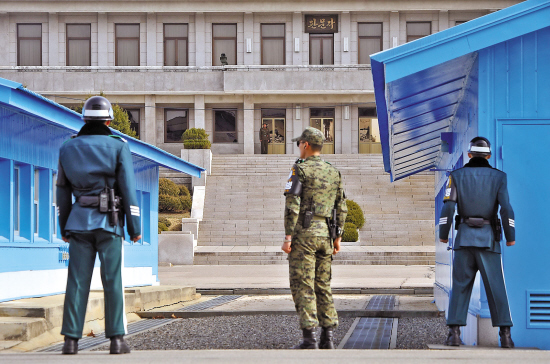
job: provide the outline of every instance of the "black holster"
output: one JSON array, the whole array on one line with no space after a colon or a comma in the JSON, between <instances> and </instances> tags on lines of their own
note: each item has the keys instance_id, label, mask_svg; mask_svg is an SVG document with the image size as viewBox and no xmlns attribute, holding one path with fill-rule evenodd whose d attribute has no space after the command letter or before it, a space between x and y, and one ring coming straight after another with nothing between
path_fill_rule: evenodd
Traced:
<instances>
[{"instance_id":1,"label":"black holster","mask_svg":"<svg viewBox=\"0 0 550 364\"><path fill-rule=\"evenodd\" d=\"M502 227L500 219L496 216L491 219L491 226L493 230L494 236L494 238L496 242L500 242L502 239Z\"/></svg>"},{"instance_id":2,"label":"black holster","mask_svg":"<svg viewBox=\"0 0 550 364\"><path fill-rule=\"evenodd\" d=\"M106 187L98 195L92 196L81 196L76 199L81 207L97 207L100 212L109 214L109 222L111 226L117 226L121 221L123 227L124 217L123 209L120 209L122 203L122 199L120 196L116 196L114 189Z\"/></svg>"},{"instance_id":3,"label":"black holster","mask_svg":"<svg viewBox=\"0 0 550 364\"><path fill-rule=\"evenodd\" d=\"M333 209L331 215L331 219L329 222L329 226L330 238L333 240L337 239L338 237L337 214L337 210L335 209Z\"/></svg>"}]
</instances>

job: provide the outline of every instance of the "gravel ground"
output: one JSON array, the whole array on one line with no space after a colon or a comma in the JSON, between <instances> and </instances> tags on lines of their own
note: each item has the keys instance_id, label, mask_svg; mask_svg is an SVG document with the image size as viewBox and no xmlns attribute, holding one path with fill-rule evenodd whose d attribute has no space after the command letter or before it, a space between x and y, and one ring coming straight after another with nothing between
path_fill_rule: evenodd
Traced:
<instances>
[{"instance_id":1,"label":"gravel ground","mask_svg":"<svg viewBox=\"0 0 550 364\"><path fill-rule=\"evenodd\" d=\"M299 327L297 316L257 315L253 316L227 316L200 318L192 318L179 320L156 329L137 334L126 339L129 345L133 350L193 350L216 349L288 349L299 343L302 337L302 333ZM335 333L335 345L337 346L352 325L354 318L340 318L340 324ZM108 344L92 350L108 350Z\"/></svg>"},{"instance_id":2,"label":"gravel ground","mask_svg":"<svg viewBox=\"0 0 550 364\"><path fill-rule=\"evenodd\" d=\"M428 344L443 344L447 336L448 329L446 325L446 321L444 317L438 318L405 318L399 319L398 326L397 344L396 349L428 349Z\"/></svg>"}]
</instances>

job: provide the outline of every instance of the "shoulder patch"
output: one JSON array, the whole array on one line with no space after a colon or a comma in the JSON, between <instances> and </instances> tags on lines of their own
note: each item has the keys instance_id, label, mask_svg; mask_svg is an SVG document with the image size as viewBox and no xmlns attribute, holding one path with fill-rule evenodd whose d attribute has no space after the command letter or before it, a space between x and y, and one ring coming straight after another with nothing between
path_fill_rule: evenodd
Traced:
<instances>
[{"instance_id":1,"label":"shoulder patch","mask_svg":"<svg viewBox=\"0 0 550 364\"><path fill-rule=\"evenodd\" d=\"M304 159L302 159L298 158L295 162L295 164L299 164L304 162Z\"/></svg>"},{"instance_id":2,"label":"shoulder patch","mask_svg":"<svg viewBox=\"0 0 550 364\"><path fill-rule=\"evenodd\" d=\"M122 137L121 137L117 135L112 134L108 136L121 140L123 142L127 143L127 140Z\"/></svg>"}]
</instances>

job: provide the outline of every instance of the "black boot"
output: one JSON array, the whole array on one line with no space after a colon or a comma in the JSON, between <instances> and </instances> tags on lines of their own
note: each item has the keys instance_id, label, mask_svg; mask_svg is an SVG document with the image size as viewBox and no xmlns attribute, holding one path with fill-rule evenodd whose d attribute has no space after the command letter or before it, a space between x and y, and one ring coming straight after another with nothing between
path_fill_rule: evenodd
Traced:
<instances>
[{"instance_id":1,"label":"black boot","mask_svg":"<svg viewBox=\"0 0 550 364\"><path fill-rule=\"evenodd\" d=\"M78 340L80 339L76 339L71 337L65 336L65 341L62 350L62 354L77 354L78 352Z\"/></svg>"},{"instance_id":2,"label":"black boot","mask_svg":"<svg viewBox=\"0 0 550 364\"><path fill-rule=\"evenodd\" d=\"M130 349L124 340L123 336L122 335L118 335L110 338L111 340L110 350L110 354L123 354L130 353Z\"/></svg>"},{"instance_id":3,"label":"black boot","mask_svg":"<svg viewBox=\"0 0 550 364\"><path fill-rule=\"evenodd\" d=\"M333 340L333 336L334 328L332 327L326 327L328 328L323 327L322 330L320 340L319 348L322 349L335 349Z\"/></svg>"},{"instance_id":4,"label":"black boot","mask_svg":"<svg viewBox=\"0 0 550 364\"><path fill-rule=\"evenodd\" d=\"M514 348L515 346L513 341L511 337L511 332L510 327L502 326L501 328L500 326L500 330L499 334L501 342L501 347L504 348Z\"/></svg>"},{"instance_id":5,"label":"black boot","mask_svg":"<svg viewBox=\"0 0 550 364\"><path fill-rule=\"evenodd\" d=\"M447 340L445 341L445 345L448 346L459 346L461 345L460 332L460 327L457 325L449 325L449 331Z\"/></svg>"},{"instance_id":6,"label":"black boot","mask_svg":"<svg viewBox=\"0 0 550 364\"><path fill-rule=\"evenodd\" d=\"M319 349L318 344L315 335L315 328L310 328L312 329L302 329L303 333L303 341L298 345L293 348L295 349Z\"/></svg>"}]
</instances>

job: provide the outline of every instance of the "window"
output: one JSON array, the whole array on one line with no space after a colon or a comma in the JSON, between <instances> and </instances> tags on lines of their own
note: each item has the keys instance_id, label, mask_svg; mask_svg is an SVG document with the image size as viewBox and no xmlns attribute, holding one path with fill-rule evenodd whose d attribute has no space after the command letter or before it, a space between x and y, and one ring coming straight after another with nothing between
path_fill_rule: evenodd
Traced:
<instances>
[{"instance_id":1,"label":"window","mask_svg":"<svg viewBox=\"0 0 550 364\"><path fill-rule=\"evenodd\" d=\"M188 24L164 24L164 66L187 66L188 62L187 58L188 52Z\"/></svg>"},{"instance_id":2,"label":"window","mask_svg":"<svg viewBox=\"0 0 550 364\"><path fill-rule=\"evenodd\" d=\"M139 24L115 24L115 38L116 40L115 45L116 58L115 66L139 66L140 40L140 28Z\"/></svg>"},{"instance_id":3,"label":"window","mask_svg":"<svg viewBox=\"0 0 550 364\"><path fill-rule=\"evenodd\" d=\"M52 176L52 209L51 213L52 219L52 233L54 237L59 237L57 236L58 232L58 214L56 200L57 202L57 173L53 173Z\"/></svg>"},{"instance_id":4,"label":"window","mask_svg":"<svg viewBox=\"0 0 550 364\"><path fill-rule=\"evenodd\" d=\"M17 24L17 47L18 51L17 58L17 62L18 66L42 66L42 24Z\"/></svg>"},{"instance_id":5,"label":"window","mask_svg":"<svg viewBox=\"0 0 550 364\"><path fill-rule=\"evenodd\" d=\"M417 39L423 38L423 37L431 34L431 29L432 25L431 22L407 22L406 25L407 38L407 42L413 41Z\"/></svg>"},{"instance_id":6,"label":"window","mask_svg":"<svg viewBox=\"0 0 550 364\"><path fill-rule=\"evenodd\" d=\"M382 23L358 23L358 42L359 64L371 64L370 55L378 52L382 50L383 46L383 31L382 33L383 27Z\"/></svg>"},{"instance_id":7,"label":"window","mask_svg":"<svg viewBox=\"0 0 550 364\"><path fill-rule=\"evenodd\" d=\"M181 138L183 133L188 127L188 110L184 109L165 109L165 143L173 143L177 142L180 143L182 142Z\"/></svg>"},{"instance_id":8,"label":"window","mask_svg":"<svg viewBox=\"0 0 550 364\"><path fill-rule=\"evenodd\" d=\"M20 169L16 166L14 169L14 176L13 180L14 186L14 200L13 207L14 225L14 229L15 235L19 235L20 229Z\"/></svg>"},{"instance_id":9,"label":"window","mask_svg":"<svg viewBox=\"0 0 550 364\"><path fill-rule=\"evenodd\" d=\"M236 126L236 120L237 110L214 110L214 142L221 143L236 143L238 140Z\"/></svg>"},{"instance_id":10,"label":"window","mask_svg":"<svg viewBox=\"0 0 550 364\"><path fill-rule=\"evenodd\" d=\"M224 54L227 58L227 65L237 65L237 24L212 24L212 30L213 35L212 44L212 66L218 66L222 65L220 59L221 55Z\"/></svg>"},{"instance_id":11,"label":"window","mask_svg":"<svg viewBox=\"0 0 550 364\"><path fill-rule=\"evenodd\" d=\"M455 26L458 25L468 22L466 21L455 21Z\"/></svg>"},{"instance_id":12,"label":"window","mask_svg":"<svg viewBox=\"0 0 550 364\"><path fill-rule=\"evenodd\" d=\"M91 66L91 24L67 24L66 29L66 48L67 46L66 62L67 66Z\"/></svg>"},{"instance_id":13,"label":"window","mask_svg":"<svg viewBox=\"0 0 550 364\"><path fill-rule=\"evenodd\" d=\"M330 65L334 64L333 58L334 50L334 39L333 34L310 34L310 65Z\"/></svg>"},{"instance_id":14,"label":"window","mask_svg":"<svg viewBox=\"0 0 550 364\"><path fill-rule=\"evenodd\" d=\"M39 229L39 202L40 180L39 176L40 174L38 169L34 169L34 199L33 203L34 211L34 233L38 235Z\"/></svg>"},{"instance_id":15,"label":"window","mask_svg":"<svg viewBox=\"0 0 550 364\"><path fill-rule=\"evenodd\" d=\"M262 50L261 57L261 61L262 65L285 65L285 24L261 24L261 46Z\"/></svg>"},{"instance_id":16,"label":"window","mask_svg":"<svg viewBox=\"0 0 550 364\"><path fill-rule=\"evenodd\" d=\"M138 109L126 109L126 111L128 115L130 123L130 128L136 132L137 137L141 136L140 135L140 110Z\"/></svg>"}]
</instances>

